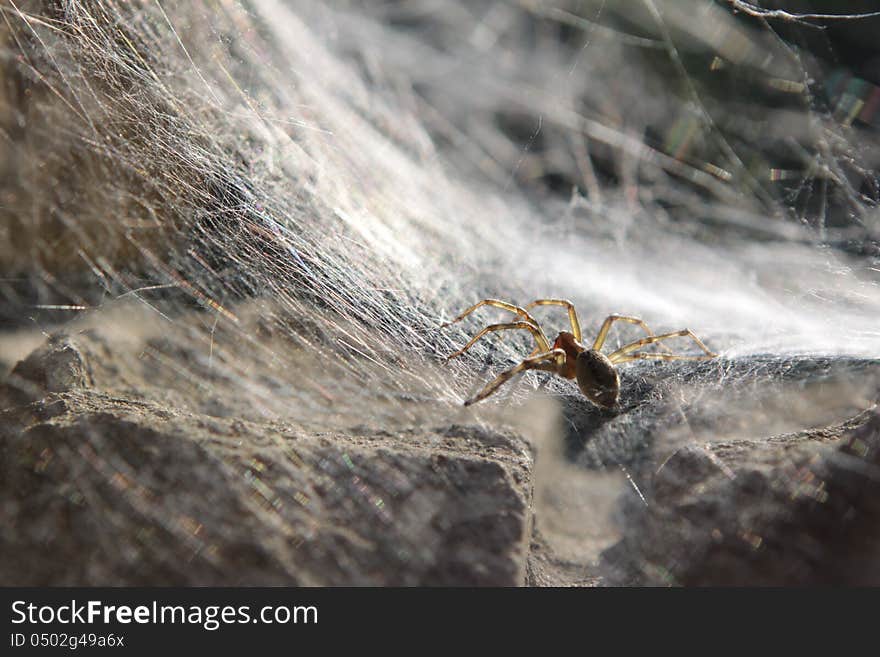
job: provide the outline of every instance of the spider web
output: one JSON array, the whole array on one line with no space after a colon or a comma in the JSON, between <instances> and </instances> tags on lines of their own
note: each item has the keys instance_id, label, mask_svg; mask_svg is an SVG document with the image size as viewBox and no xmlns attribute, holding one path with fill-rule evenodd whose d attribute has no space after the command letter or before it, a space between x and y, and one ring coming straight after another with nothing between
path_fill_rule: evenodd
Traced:
<instances>
[{"instance_id":1,"label":"spider web","mask_svg":"<svg viewBox=\"0 0 880 657\"><path fill-rule=\"evenodd\" d=\"M522 419L536 403L558 452L536 476L560 472L575 486L649 495L649 474L686 443L769 436L843 421L872 404L876 395L880 305L876 167L880 88L876 62L840 50L848 28L873 19L856 9L839 21L807 9L780 13L753 3L663 2L279 2L71 2L3 2L0 35L3 89L0 126L8 155L0 165L0 309L5 370L59 330L121 350L114 386L150 401L206 415L320 428L398 428L466 422L540 432ZM473 410L461 409L461 401L533 350L529 336L514 332L488 336L459 361L442 361L483 326L508 317L488 308L445 330L439 325L486 296L522 304L538 298L563 297L576 303L587 340L611 312L642 317L657 333L690 327L721 358L707 363L631 363L622 366L622 412L607 416L588 404L570 381L528 373ZM560 308L535 309L550 339L568 322ZM637 329L616 326L605 351L638 337ZM682 339L667 344L678 353L694 348Z\"/></svg>"}]
</instances>

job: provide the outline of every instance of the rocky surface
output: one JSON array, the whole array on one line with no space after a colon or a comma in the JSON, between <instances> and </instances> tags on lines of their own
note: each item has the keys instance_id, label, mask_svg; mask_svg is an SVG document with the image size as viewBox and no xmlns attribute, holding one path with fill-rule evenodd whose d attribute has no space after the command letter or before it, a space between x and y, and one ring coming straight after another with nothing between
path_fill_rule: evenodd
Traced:
<instances>
[{"instance_id":1,"label":"rocky surface","mask_svg":"<svg viewBox=\"0 0 880 657\"><path fill-rule=\"evenodd\" d=\"M603 569L610 584L751 585L880 585L880 412L874 409L835 427L763 439L689 445L679 450L664 463L654 477L650 505L636 511L623 540L603 554Z\"/></svg>"},{"instance_id":2,"label":"rocky surface","mask_svg":"<svg viewBox=\"0 0 880 657\"><path fill-rule=\"evenodd\" d=\"M53 336L12 367L0 389L0 582L9 585L543 585L880 584L876 555L880 549L880 413L866 410L846 421L764 438L733 438L721 416L709 423L712 395L686 407L688 438L676 437L676 421L667 408L674 380L653 382L634 371L624 376L626 404L615 414L598 413L575 398L563 397L558 419L564 429L538 439L533 426L508 431L499 423L457 419L451 407L423 422L383 429L364 423L321 427L239 411L232 390L214 389L203 406L167 390L153 363L136 356L157 339L129 333L125 343L95 329ZM824 392L838 397L834 381L867 383L877 366L868 363L803 362L792 378L801 397L809 394L805 381L820 381ZM161 347L182 362L195 363L183 333L166 332ZM693 375L703 387L711 383L712 366ZM732 382L730 365L719 366Z\"/></svg>"},{"instance_id":3,"label":"rocky surface","mask_svg":"<svg viewBox=\"0 0 880 657\"><path fill-rule=\"evenodd\" d=\"M145 346L129 335L127 346L97 330L53 336L13 367L0 389L0 581L7 585L514 585L546 586L768 584L880 584L880 484L880 413L866 410L843 422L764 438L733 438L717 416L713 441L698 429L714 406L704 398L687 406L688 438L678 437L665 407L673 383L627 373L626 406L607 416L564 396L559 418L564 429L539 441L534 431L493 428L498 422L436 421L384 430L365 424L319 429L289 420L231 416L232 393L214 393L204 406L150 390L155 365L132 356ZM802 364L803 376L833 391L831 382L873 373L874 365L836 362ZM179 333L164 336L181 359L189 352ZM693 375L708 386L712 367ZM806 395L804 382L793 376L800 394Z\"/></svg>"},{"instance_id":4,"label":"rocky surface","mask_svg":"<svg viewBox=\"0 0 880 657\"><path fill-rule=\"evenodd\" d=\"M262 423L193 413L142 399L115 395L92 387L90 369L107 369L82 354L100 357L93 338L56 337L18 364L5 385L0 438L0 583L12 585L522 585L529 544L532 452L517 435L462 424L389 433L361 428L344 432L306 430L288 423Z\"/></svg>"}]
</instances>

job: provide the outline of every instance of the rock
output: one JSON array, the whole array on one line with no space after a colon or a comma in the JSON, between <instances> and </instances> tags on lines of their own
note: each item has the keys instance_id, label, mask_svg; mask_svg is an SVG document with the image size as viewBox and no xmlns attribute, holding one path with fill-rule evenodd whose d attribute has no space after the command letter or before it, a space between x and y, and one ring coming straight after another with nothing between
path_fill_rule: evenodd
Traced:
<instances>
[{"instance_id":1,"label":"rock","mask_svg":"<svg viewBox=\"0 0 880 657\"><path fill-rule=\"evenodd\" d=\"M50 337L45 344L34 351L25 359L17 363L5 383L0 384L0 408L42 398L46 392L63 392L79 388L86 388L92 385L91 375L87 361L77 344L70 338L63 334Z\"/></svg>"},{"instance_id":2,"label":"rock","mask_svg":"<svg viewBox=\"0 0 880 657\"><path fill-rule=\"evenodd\" d=\"M182 318L159 339L151 333L82 331L75 338L56 337L17 365L7 387L20 396L0 413L0 582L13 585L512 585L847 583L876 582L876 479L876 430L877 420L864 414L848 423L758 440L755 428L769 428L776 408L791 417L791 392L806 400L812 392L844 401L817 414L845 412L863 402L846 395L875 381L876 362L751 360L703 363L693 367L627 368L620 410L601 413L576 396L561 396L561 429L539 444L545 465L533 506L534 448L515 432L474 425L445 405L430 413L431 396L406 402L426 419L397 425L371 418L383 395L344 398L347 408L359 403L361 423L297 422L295 402L288 417L269 413L260 388L249 391L226 369L211 370ZM747 416L744 380L760 392L762 415L750 423L731 425L727 418ZM180 373L198 373L198 385L188 389ZM235 412L219 412L200 400L214 400ZM332 390L335 373L324 372L321 386ZM283 394L269 385L270 399L283 400ZM173 362L179 368L157 368L156 362Z\"/></svg>"},{"instance_id":3,"label":"rock","mask_svg":"<svg viewBox=\"0 0 880 657\"><path fill-rule=\"evenodd\" d=\"M603 554L602 569L608 584L749 585L880 585L880 436L880 412L876 408L838 426L761 440L745 440L684 447L670 457L656 475L648 508L633 516L623 539Z\"/></svg>"},{"instance_id":4,"label":"rock","mask_svg":"<svg viewBox=\"0 0 880 657\"><path fill-rule=\"evenodd\" d=\"M0 433L0 546L0 582L13 585L522 585L530 531L530 451L519 437L466 426L418 430L394 436L365 433L307 433L289 425L267 425L179 412L87 391L57 394L65 413Z\"/></svg>"},{"instance_id":5,"label":"rock","mask_svg":"<svg viewBox=\"0 0 880 657\"><path fill-rule=\"evenodd\" d=\"M819 426L851 416L869 406L871 397L862 393L880 387L880 361L875 359L807 356L789 357L754 356L732 359L721 358L695 363L634 364L621 367L621 396L618 408L609 411L600 410L577 393L559 396L564 417L563 434L566 457L571 461L593 470L620 466L653 472L674 449L687 446L696 434L716 442L731 431L730 424L740 425L735 434L744 432L748 438L790 432L784 419L794 417L799 426ZM677 437L676 430L686 424L687 430Z\"/></svg>"}]
</instances>

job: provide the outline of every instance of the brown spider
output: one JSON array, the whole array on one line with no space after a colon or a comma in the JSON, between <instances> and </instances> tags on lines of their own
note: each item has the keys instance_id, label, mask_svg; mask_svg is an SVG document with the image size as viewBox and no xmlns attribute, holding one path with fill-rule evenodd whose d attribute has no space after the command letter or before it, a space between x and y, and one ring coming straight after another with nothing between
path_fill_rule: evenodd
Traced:
<instances>
[{"instance_id":1,"label":"brown spider","mask_svg":"<svg viewBox=\"0 0 880 657\"><path fill-rule=\"evenodd\" d=\"M690 329L655 335L641 319L613 314L605 319L591 348L582 345L582 333L576 311L572 303L562 299L539 299L523 307L495 299L483 299L452 320L443 324L441 328L460 321L481 306L488 305L510 311L522 318L518 321L490 325L483 329L461 349L447 357L447 361L464 353L483 336L490 332L518 329L528 330L534 337L538 346L520 364L502 373L473 397L463 403L467 406L485 399L516 374L529 370L548 371L568 379L577 379L580 390L592 402L602 408L611 408L617 403L620 386L619 376L615 368L616 364L643 359L674 360L707 360L716 357ZM540 305L557 305L567 308L572 332L561 331L552 346L538 323L527 310ZM638 325L647 333L647 337L631 342L606 356L600 352L612 325L616 320ZM639 348L678 336L690 337L703 351L704 355L677 355L666 352L638 352Z\"/></svg>"}]
</instances>

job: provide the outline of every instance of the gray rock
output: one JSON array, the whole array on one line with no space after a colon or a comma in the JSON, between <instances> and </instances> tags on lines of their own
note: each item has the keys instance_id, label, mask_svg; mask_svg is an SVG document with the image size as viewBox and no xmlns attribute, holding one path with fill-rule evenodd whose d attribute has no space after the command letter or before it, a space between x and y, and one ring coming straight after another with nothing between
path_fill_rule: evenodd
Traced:
<instances>
[{"instance_id":1,"label":"gray rock","mask_svg":"<svg viewBox=\"0 0 880 657\"><path fill-rule=\"evenodd\" d=\"M31 353L27 358L17 363L5 382L0 382L0 407L40 399L48 392L63 392L79 388L87 388L92 386L92 378L87 360L77 343L62 333L49 338L45 344Z\"/></svg>"},{"instance_id":2,"label":"gray rock","mask_svg":"<svg viewBox=\"0 0 880 657\"><path fill-rule=\"evenodd\" d=\"M760 440L747 440L687 446L670 457L656 475L649 507L634 513L624 538L603 554L602 570L609 584L754 585L880 585L880 433L880 412L874 409L838 426Z\"/></svg>"},{"instance_id":3,"label":"gray rock","mask_svg":"<svg viewBox=\"0 0 880 657\"><path fill-rule=\"evenodd\" d=\"M61 411L51 419L6 426L0 437L0 582L9 585L513 585L524 582L529 530L531 453L519 438L467 426L420 430L401 435L305 433L292 426L266 425L183 413L92 392L52 394ZM38 418L37 411L15 417Z\"/></svg>"}]
</instances>

